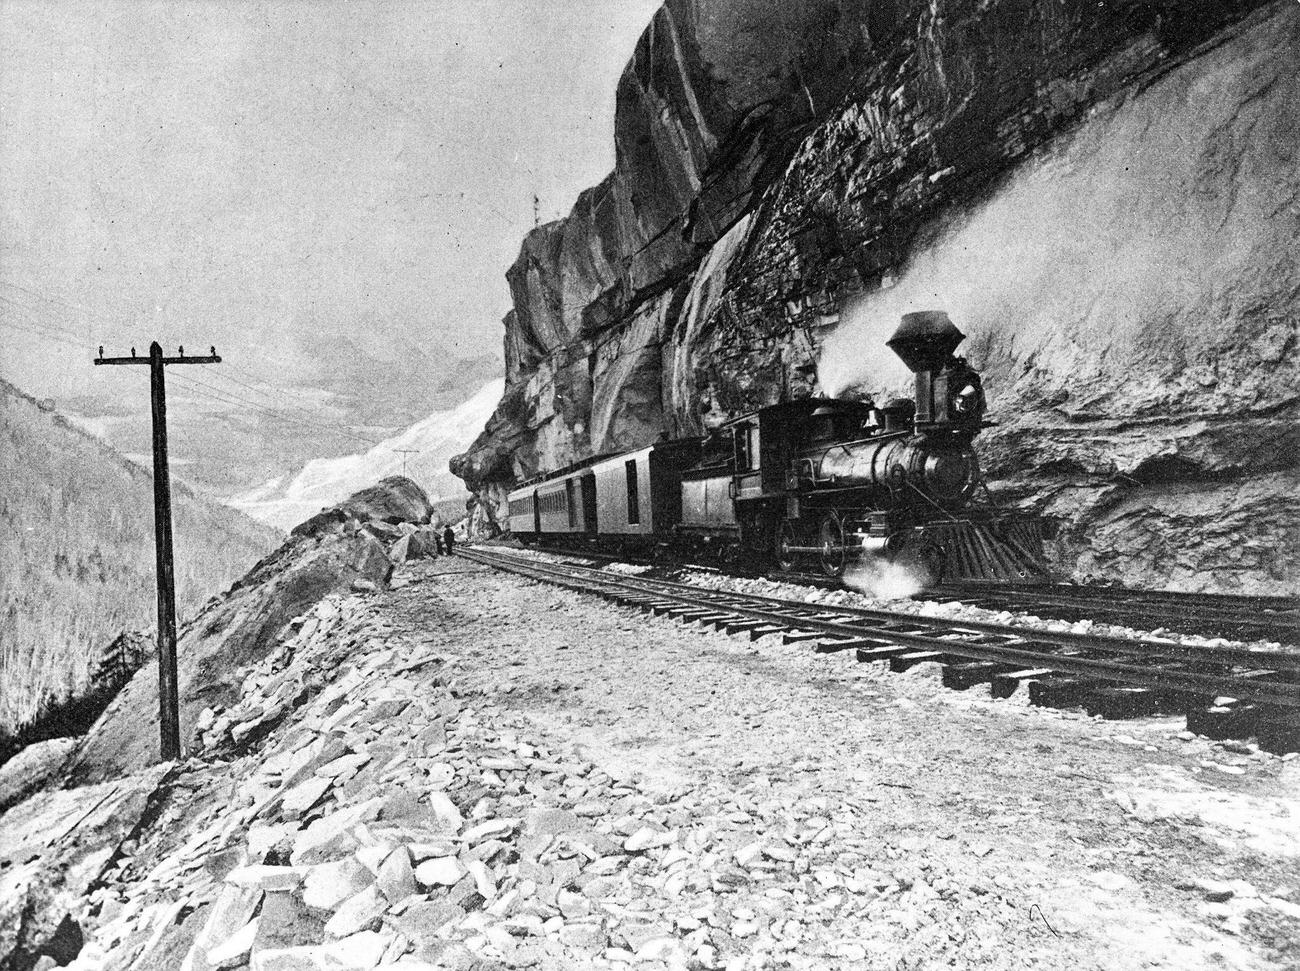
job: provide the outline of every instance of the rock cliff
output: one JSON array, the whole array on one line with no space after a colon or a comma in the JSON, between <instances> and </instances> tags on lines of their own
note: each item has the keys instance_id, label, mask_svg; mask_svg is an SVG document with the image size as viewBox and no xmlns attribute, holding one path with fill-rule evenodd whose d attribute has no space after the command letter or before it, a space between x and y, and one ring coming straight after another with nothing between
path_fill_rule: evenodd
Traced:
<instances>
[{"instance_id":1,"label":"rock cliff","mask_svg":"<svg viewBox=\"0 0 1300 971\"><path fill-rule=\"evenodd\" d=\"M882 343L903 311L942 306L970 336L965 352L984 370L997 430L984 439L984 465L1011 500L1064 518L1057 556L1065 570L1141 583L1296 591L1300 575L1279 552L1298 540L1295 333L1300 276L1289 242L1296 233L1300 11L1285 3L898 2L863 8L833 2L755 3L666 3L646 32L618 87L615 173L580 198L570 217L532 232L508 275L515 307L506 319L507 389L483 435L451 465L479 495L485 519L517 477L702 427L704 414L729 415L786 397L896 388L903 374Z\"/></svg>"}]
</instances>

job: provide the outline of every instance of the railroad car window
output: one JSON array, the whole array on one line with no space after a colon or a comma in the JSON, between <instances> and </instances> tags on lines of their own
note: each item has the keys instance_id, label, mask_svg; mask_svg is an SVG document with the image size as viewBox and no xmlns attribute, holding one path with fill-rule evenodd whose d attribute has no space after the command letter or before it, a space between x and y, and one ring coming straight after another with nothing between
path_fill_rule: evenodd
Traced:
<instances>
[{"instance_id":1,"label":"railroad car window","mask_svg":"<svg viewBox=\"0 0 1300 971\"><path fill-rule=\"evenodd\" d=\"M743 426L735 430L735 463L737 472L741 472L751 470L755 467L757 459L757 426Z\"/></svg>"},{"instance_id":2,"label":"railroad car window","mask_svg":"<svg viewBox=\"0 0 1300 971\"><path fill-rule=\"evenodd\" d=\"M628 513L627 521L629 525L639 524L639 498L637 464L635 460L628 460L625 464L627 491Z\"/></svg>"},{"instance_id":3,"label":"railroad car window","mask_svg":"<svg viewBox=\"0 0 1300 971\"><path fill-rule=\"evenodd\" d=\"M566 497L568 517L568 525L573 528L576 524L578 519L575 492L575 481L571 479L566 482Z\"/></svg>"}]
</instances>

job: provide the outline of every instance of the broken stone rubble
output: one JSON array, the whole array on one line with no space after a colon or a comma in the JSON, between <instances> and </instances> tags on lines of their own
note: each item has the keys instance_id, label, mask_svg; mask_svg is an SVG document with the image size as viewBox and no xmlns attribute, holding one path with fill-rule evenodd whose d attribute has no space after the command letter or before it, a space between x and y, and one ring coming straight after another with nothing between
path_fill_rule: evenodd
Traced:
<instances>
[{"instance_id":1,"label":"broken stone rubble","mask_svg":"<svg viewBox=\"0 0 1300 971\"><path fill-rule=\"evenodd\" d=\"M851 967L960 942L962 959L992 968L1013 966L1002 936L1022 921L1016 886L969 878L905 835L873 840L861 832L870 807L816 794L779 799L768 774L747 770L714 785L691 783L665 790L629 773L613 778L580 750L551 741L488 692L467 687L458 658L437 652L419 635L397 630L371 598L335 596L295 621L279 648L243 673L239 703L214 715L200 752L154 794L158 820L119 846L90 895L67 904L89 939L74 968L181 967L196 971L219 966L269 968L540 966L558 968L635 964L638 968ZM259 718L282 689L302 698L291 714L249 745L236 740L238 726ZM814 778L819 766L801 760L788 770ZM991 852L986 843L969 851L980 860ZM853 930L870 922L869 940Z\"/></svg>"},{"instance_id":2,"label":"broken stone rubble","mask_svg":"<svg viewBox=\"0 0 1300 971\"><path fill-rule=\"evenodd\" d=\"M852 833L851 816L828 817L824 800L782 816L761 809L745 793L729 804L701 804L688 792L668 799L642 791L634 779L616 781L573 753L547 752L509 732L497 732L470 707L445 706L450 664L434 664L430 682L385 678L383 673L421 648L392 649L360 598L331 598L298 622L298 634L247 674L239 706L214 718L202 754L183 767L175 785L196 785L182 842L156 832L117 856L77 914L90 940L71 968L143 967L178 951L185 971L221 968L369 967L399 957L412 967L466 966L476 958L514 966L622 959L652 966L716 968L743 940L744 950L793 956L806 940L805 924L784 918L789 911L844 913L844 890L913 892L914 886L852 866L854 856L798 848L800 831ZM238 755L238 718L257 719L285 683L316 686L289 729L257 752ZM766 910L727 912L722 901L759 883L769 885ZM761 818L787 835L756 845L746 827ZM430 754L427 728L436 722L445 729L445 746ZM400 709L409 719L372 719L369 711Z\"/></svg>"}]
</instances>

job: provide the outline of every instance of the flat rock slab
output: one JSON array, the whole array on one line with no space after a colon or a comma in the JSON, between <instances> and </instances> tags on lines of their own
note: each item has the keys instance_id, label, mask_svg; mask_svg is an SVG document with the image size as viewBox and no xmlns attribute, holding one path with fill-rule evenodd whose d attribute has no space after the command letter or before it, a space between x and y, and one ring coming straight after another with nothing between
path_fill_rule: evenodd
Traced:
<instances>
[{"instance_id":1,"label":"flat rock slab","mask_svg":"<svg viewBox=\"0 0 1300 971\"><path fill-rule=\"evenodd\" d=\"M150 798L168 770L162 766L124 779L80 788L40 793L10 808L0 819L0 960L16 951L33 953L52 936L125 839L141 820Z\"/></svg>"}]
</instances>

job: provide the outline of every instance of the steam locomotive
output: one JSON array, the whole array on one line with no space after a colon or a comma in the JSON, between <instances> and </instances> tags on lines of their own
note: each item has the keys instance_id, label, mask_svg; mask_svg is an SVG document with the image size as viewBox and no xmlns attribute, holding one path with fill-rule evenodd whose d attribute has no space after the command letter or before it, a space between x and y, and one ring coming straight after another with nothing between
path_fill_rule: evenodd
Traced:
<instances>
[{"instance_id":1,"label":"steam locomotive","mask_svg":"<svg viewBox=\"0 0 1300 971\"><path fill-rule=\"evenodd\" d=\"M1038 518L998 510L983 482L972 441L989 423L980 376L955 351L965 337L943 311L908 313L887 343L914 375L915 395L879 407L869 401L817 398L779 403L733 419L703 437L661 442L624 454L599 456L522 485L508 495L510 531L522 541L573 547L587 544L629 552L666 552L783 570L812 569L836 578L860 561L902 563L934 582L946 578L1019 579L1046 574L1042 548L1046 524Z\"/></svg>"}]
</instances>

